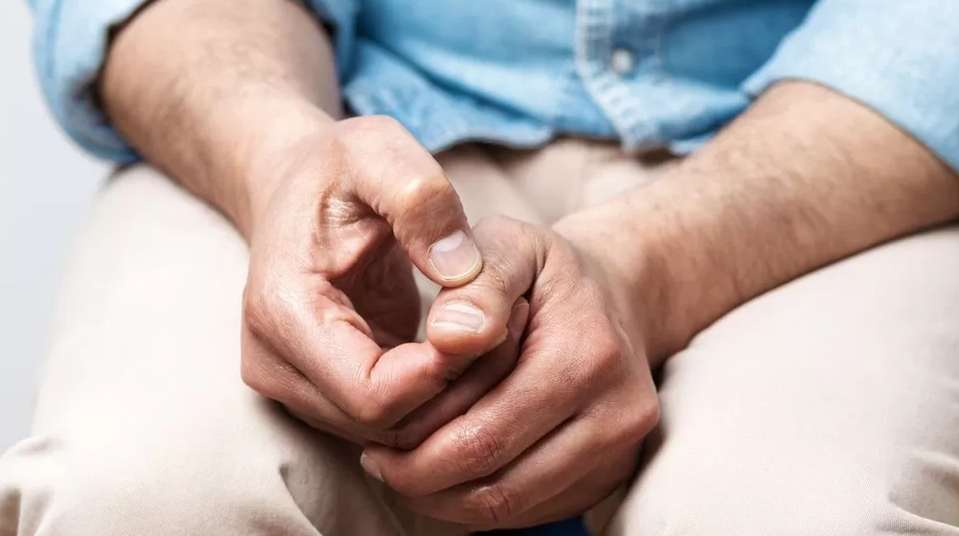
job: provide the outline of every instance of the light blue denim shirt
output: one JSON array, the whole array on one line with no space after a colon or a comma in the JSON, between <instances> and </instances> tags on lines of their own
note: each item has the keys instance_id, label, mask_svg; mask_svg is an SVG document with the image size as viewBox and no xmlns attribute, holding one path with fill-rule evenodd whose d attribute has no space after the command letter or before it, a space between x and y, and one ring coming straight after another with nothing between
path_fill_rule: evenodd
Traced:
<instances>
[{"instance_id":1,"label":"light blue denim shirt","mask_svg":"<svg viewBox=\"0 0 959 536\"><path fill-rule=\"evenodd\" d=\"M387 114L399 120L432 152L466 141L479 140L514 146L535 146L561 134L618 139L628 151L664 144L681 153L691 151L742 110L770 84L782 79L814 80L865 103L917 138L953 167L959 170L959 0L304 0L315 13L333 28L344 97L355 114ZM93 83L103 59L109 27L126 19L145 0L31 0L37 20L35 57L45 95L58 121L75 140L95 154L121 162L136 159L136 154L117 136L93 98Z\"/></svg>"}]
</instances>

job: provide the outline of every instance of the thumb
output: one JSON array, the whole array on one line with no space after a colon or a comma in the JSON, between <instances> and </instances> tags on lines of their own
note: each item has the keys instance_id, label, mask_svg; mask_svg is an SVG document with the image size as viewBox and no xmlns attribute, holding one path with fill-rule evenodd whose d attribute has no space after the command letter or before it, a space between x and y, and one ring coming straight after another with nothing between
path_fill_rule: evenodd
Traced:
<instances>
[{"instance_id":1,"label":"thumb","mask_svg":"<svg viewBox=\"0 0 959 536\"><path fill-rule=\"evenodd\" d=\"M483 259L475 242L459 198L448 179L441 173L406 180L406 185L395 193L387 191L386 195L394 194L390 208L384 208L383 215L391 225L394 236L414 264L421 272L438 285L448 288L457 287L472 281L482 269Z\"/></svg>"},{"instance_id":2,"label":"thumb","mask_svg":"<svg viewBox=\"0 0 959 536\"><path fill-rule=\"evenodd\" d=\"M360 138L352 142L363 150L351 160L359 163L354 171L352 185L358 198L388 223L394 236L415 266L432 281L443 287L456 287L471 281L482 269L482 258L476 246L460 199L438 162L399 124L389 118L360 118L342 122L342 125L358 123L363 128L351 127Z\"/></svg>"},{"instance_id":3,"label":"thumb","mask_svg":"<svg viewBox=\"0 0 959 536\"><path fill-rule=\"evenodd\" d=\"M484 265L480 273L470 283L454 289L444 289L439 295L430 310L427 328L428 340L439 350L454 354L471 354L482 351L505 335L513 306L531 287L537 275L540 257L544 254L545 242L535 227L504 217L494 217L483 220L474 229L474 235L484 252Z\"/></svg>"}]
</instances>

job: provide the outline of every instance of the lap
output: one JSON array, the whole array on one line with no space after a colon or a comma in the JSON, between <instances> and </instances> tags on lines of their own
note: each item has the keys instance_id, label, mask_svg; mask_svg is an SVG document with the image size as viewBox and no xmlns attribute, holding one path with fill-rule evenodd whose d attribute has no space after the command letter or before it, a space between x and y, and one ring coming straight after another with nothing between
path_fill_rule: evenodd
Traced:
<instances>
[{"instance_id":1,"label":"lap","mask_svg":"<svg viewBox=\"0 0 959 536\"><path fill-rule=\"evenodd\" d=\"M463 530L410 514L360 469L358 448L298 424L281 409L248 389L240 379L241 301L248 263L247 245L221 216L150 167L138 166L119 173L99 195L81 234L61 294L37 403L32 436L6 453L0 462L0 536L66 534L79 536L107 534L265 534L346 536L361 534L372 536L459 536ZM504 211L517 218L535 221L538 217L485 154L474 148L463 148L441 156L458 187L469 194L463 201L472 219Z\"/></svg>"},{"instance_id":2,"label":"lap","mask_svg":"<svg viewBox=\"0 0 959 536\"><path fill-rule=\"evenodd\" d=\"M662 425L650 439L645 467L606 534L610 536L661 534L795 535L959 534L959 359L959 225L898 240L803 277L742 306L699 335L686 350L672 358L664 368L661 385Z\"/></svg>"},{"instance_id":3,"label":"lap","mask_svg":"<svg viewBox=\"0 0 959 536\"><path fill-rule=\"evenodd\" d=\"M33 436L7 453L0 468L0 512L14 521L13 530L0 523L0 535L201 534L394 535L396 522L369 488L357 463L359 451L300 425L245 387L240 379L239 348L241 297L246 275L247 251L243 241L220 216L150 168L139 167L120 173L99 196L81 237L63 289L37 403ZM364 512L364 516L336 516L326 510L332 504L348 504Z\"/></svg>"},{"instance_id":4,"label":"lap","mask_svg":"<svg viewBox=\"0 0 959 536\"><path fill-rule=\"evenodd\" d=\"M303 427L243 386L239 376L240 301L248 263L245 244L222 218L148 167L123 172L102 194L83 233L63 291L39 398L33 436L9 452L0 463L0 535L129 533L345 535L454 534L455 530L407 515L360 473L356 449ZM959 228L951 227L900 240L804 277L739 308L704 332L665 366L661 384L663 424L650 439L644 469L604 533L609 536L668 534L957 534L959 520L959 416ZM501 211L527 221L544 222L649 179L648 166L601 145L579 144L577 166L548 154L572 154L560 144L543 153L492 153L473 147L440 156L473 220ZM558 191L536 198L550 175Z\"/></svg>"}]
</instances>

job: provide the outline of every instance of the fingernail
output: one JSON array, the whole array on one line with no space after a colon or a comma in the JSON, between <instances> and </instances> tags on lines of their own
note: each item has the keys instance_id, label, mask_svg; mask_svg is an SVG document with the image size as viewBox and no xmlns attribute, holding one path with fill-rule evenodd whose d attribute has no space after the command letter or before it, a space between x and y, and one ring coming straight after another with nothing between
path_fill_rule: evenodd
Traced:
<instances>
[{"instance_id":1,"label":"fingernail","mask_svg":"<svg viewBox=\"0 0 959 536\"><path fill-rule=\"evenodd\" d=\"M481 263L481 257L471 238L464 231L457 231L449 236L439 240L430 247L429 255L430 261L436 271L442 278L450 280L458 280L466 277L478 270Z\"/></svg>"},{"instance_id":2,"label":"fingernail","mask_svg":"<svg viewBox=\"0 0 959 536\"><path fill-rule=\"evenodd\" d=\"M363 469L371 476L379 481L383 481L382 476L375 462L364 452L361 456L360 463Z\"/></svg>"},{"instance_id":3,"label":"fingernail","mask_svg":"<svg viewBox=\"0 0 959 536\"><path fill-rule=\"evenodd\" d=\"M440 310L434 317L432 321L432 325L438 327L447 327L457 330L475 333L481 330L485 322L485 317L482 312L470 304L459 302L453 302L445 305Z\"/></svg>"}]
</instances>

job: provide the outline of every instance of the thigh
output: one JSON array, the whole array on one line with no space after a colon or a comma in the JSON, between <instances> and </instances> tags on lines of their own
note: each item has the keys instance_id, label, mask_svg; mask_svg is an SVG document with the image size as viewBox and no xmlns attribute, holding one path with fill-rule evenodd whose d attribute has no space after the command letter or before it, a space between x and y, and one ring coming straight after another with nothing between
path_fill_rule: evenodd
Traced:
<instances>
[{"instance_id":1,"label":"thigh","mask_svg":"<svg viewBox=\"0 0 959 536\"><path fill-rule=\"evenodd\" d=\"M239 377L241 301L248 260L245 244L224 219L152 169L140 166L119 174L100 195L82 235L62 293L38 400L33 436L11 449L0 462L0 536L69 534L73 536L191 534L219 535L262 534L345 536L400 536L399 519L412 526L421 520L397 516L362 473L354 447L298 424L273 404L246 388ZM425 528L416 534L452 534Z\"/></svg>"},{"instance_id":2,"label":"thigh","mask_svg":"<svg viewBox=\"0 0 959 536\"><path fill-rule=\"evenodd\" d=\"M102 192L81 235L61 296L38 400L33 434L0 459L0 536L66 534L79 536L109 534L282 534L286 535L457 536L461 530L411 514L396 505L393 497L360 471L358 448L307 428L243 385L239 374L241 301L248 261L246 245L224 218L149 167L136 167L119 174ZM458 190L471 220L500 213L536 223L537 216L503 173L482 150L467 145L438 156ZM428 302L434 290L424 284L422 294Z\"/></svg>"},{"instance_id":3,"label":"thigh","mask_svg":"<svg viewBox=\"0 0 959 536\"><path fill-rule=\"evenodd\" d=\"M499 155L507 154L522 154L517 151L474 145L466 145L453 148L440 154L436 157L460 198L467 216L471 224L475 224L483 218L496 215L505 215L528 223L539 224L543 223L544 219L538 210L535 201L522 186L510 169L504 165Z\"/></svg>"},{"instance_id":4,"label":"thigh","mask_svg":"<svg viewBox=\"0 0 959 536\"><path fill-rule=\"evenodd\" d=\"M537 215L542 223L551 224L572 213L603 203L626 191L644 186L657 179L678 161L663 150L653 150L636 154L625 154L618 144L607 141L572 138L562 138L544 147L533 150L519 150L504 148L489 149L489 153Z\"/></svg>"},{"instance_id":5,"label":"thigh","mask_svg":"<svg viewBox=\"0 0 959 536\"><path fill-rule=\"evenodd\" d=\"M742 306L711 326L665 365L661 382L662 424L650 439L648 460L618 513L604 534L610 536L671 535L946 535L959 534L959 226L951 226L895 241L803 277Z\"/></svg>"}]
</instances>

